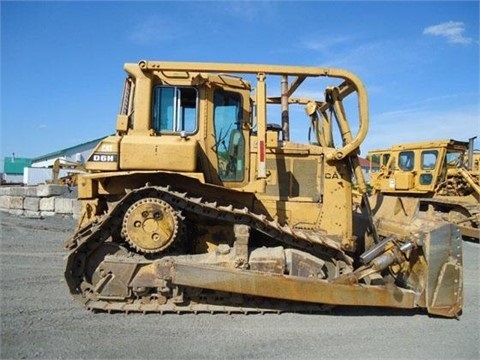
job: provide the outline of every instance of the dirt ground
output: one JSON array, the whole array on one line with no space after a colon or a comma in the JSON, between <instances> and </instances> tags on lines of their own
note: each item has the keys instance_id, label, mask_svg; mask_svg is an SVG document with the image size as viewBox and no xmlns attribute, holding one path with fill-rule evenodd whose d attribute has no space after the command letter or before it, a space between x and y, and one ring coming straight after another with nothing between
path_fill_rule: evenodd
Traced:
<instances>
[{"instance_id":1,"label":"dirt ground","mask_svg":"<svg viewBox=\"0 0 480 360\"><path fill-rule=\"evenodd\" d=\"M1 326L1 359L378 359L480 359L480 307L479 294L480 280L479 261L480 247L478 243L464 242L464 279L465 301L463 313L459 320L431 317L420 311L343 307L334 308L330 313L309 315L292 313L259 315L194 314L174 315L108 314L87 312L70 298L63 276L63 243L73 231L76 222L70 218L54 217L43 219L29 219L0 212L1 236L0 258Z\"/></svg>"}]
</instances>

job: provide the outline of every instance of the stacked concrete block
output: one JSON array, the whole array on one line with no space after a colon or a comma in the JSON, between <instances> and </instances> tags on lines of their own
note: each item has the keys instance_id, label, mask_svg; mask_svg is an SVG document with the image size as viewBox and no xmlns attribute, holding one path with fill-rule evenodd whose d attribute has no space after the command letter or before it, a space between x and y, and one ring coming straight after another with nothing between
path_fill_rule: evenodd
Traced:
<instances>
[{"instance_id":1,"label":"stacked concrete block","mask_svg":"<svg viewBox=\"0 0 480 360\"><path fill-rule=\"evenodd\" d=\"M0 186L0 211L5 211L17 215L21 215L29 217L38 217L51 216L56 214L67 215L78 217L80 212L80 206L78 201L73 198L71 191L66 185L39 185L37 186L28 186L24 187L20 186Z\"/></svg>"},{"instance_id":2,"label":"stacked concrete block","mask_svg":"<svg viewBox=\"0 0 480 360\"><path fill-rule=\"evenodd\" d=\"M61 214L73 214L73 208L72 199L68 198L55 197L55 212Z\"/></svg>"},{"instance_id":3,"label":"stacked concrete block","mask_svg":"<svg viewBox=\"0 0 480 360\"><path fill-rule=\"evenodd\" d=\"M68 186L63 185L47 184L49 185L43 184L36 186L36 196L41 197L60 196L66 194L70 192Z\"/></svg>"},{"instance_id":4,"label":"stacked concrete block","mask_svg":"<svg viewBox=\"0 0 480 360\"><path fill-rule=\"evenodd\" d=\"M42 197L44 198L40 198L39 202L40 212L41 216L51 216L55 215L55 197Z\"/></svg>"},{"instance_id":5,"label":"stacked concrete block","mask_svg":"<svg viewBox=\"0 0 480 360\"><path fill-rule=\"evenodd\" d=\"M42 216L41 215L39 209L39 204L40 198L34 197L25 197L23 203L23 205L24 215L28 217L33 217L33 218Z\"/></svg>"},{"instance_id":6,"label":"stacked concrete block","mask_svg":"<svg viewBox=\"0 0 480 360\"><path fill-rule=\"evenodd\" d=\"M1 195L0 196L0 209L8 209L9 207L9 198L7 196Z\"/></svg>"},{"instance_id":7,"label":"stacked concrete block","mask_svg":"<svg viewBox=\"0 0 480 360\"><path fill-rule=\"evenodd\" d=\"M24 197L20 196L11 196L7 198L8 208L10 209L19 210L23 209L24 201Z\"/></svg>"},{"instance_id":8,"label":"stacked concrete block","mask_svg":"<svg viewBox=\"0 0 480 360\"><path fill-rule=\"evenodd\" d=\"M82 208L81 202L77 200L74 200L72 205L73 209L73 216L76 220L77 219L80 217Z\"/></svg>"},{"instance_id":9,"label":"stacked concrete block","mask_svg":"<svg viewBox=\"0 0 480 360\"><path fill-rule=\"evenodd\" d=\"M25 210L34 211L38 211L40 210L39 206L40 200L40 198L36 197L25 197L23 200L23 209Z\"/></svg>"}]
</instances>

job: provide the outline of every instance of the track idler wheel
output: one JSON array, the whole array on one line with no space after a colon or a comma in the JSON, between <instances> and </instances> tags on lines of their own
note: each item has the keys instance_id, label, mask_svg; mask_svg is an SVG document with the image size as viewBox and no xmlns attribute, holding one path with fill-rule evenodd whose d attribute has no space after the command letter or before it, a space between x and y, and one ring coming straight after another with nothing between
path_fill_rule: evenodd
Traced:
<instances>
[{"instance_id":1,"label":"track idler wheel","mask_svg":"<svg viewBox=\"0 0 480 360\"><path fill-rule=\"evenodd\" d=\"M158 253L164 250L172 244L177 237L178 233L180 219L178 214L170 204L158 198L144 198L133 203L126 212L123 220L122 233L126 241L134 248L140 252L145 253Z\"/></svg>"}]
</instances>

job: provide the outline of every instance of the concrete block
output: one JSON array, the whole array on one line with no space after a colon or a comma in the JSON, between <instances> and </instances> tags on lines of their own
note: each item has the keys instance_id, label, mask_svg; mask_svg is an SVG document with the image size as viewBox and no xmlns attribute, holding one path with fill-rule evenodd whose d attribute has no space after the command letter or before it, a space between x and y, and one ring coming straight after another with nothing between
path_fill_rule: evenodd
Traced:
<instances>
[{"instance_id":1,"label":"concrete block","mask_svg":"<svg viewBox=\"0 0 480 360\"><path fill-rule=\"evenodd\" d=\"M53 211L40 211L41 218L42 217L47 217L56 215L57 214Z\"/></svg>"},{"instance_id":2,"label":"concrete block","mask_svg":"<svg viewBox=\"0 0 480 360\"><path fill-rule=\"evenodd\" d=\"M34 197L25 197L24 200L23 205L23 209L25 210L37 212L40 210L39 204L40 202L40 198Z\"/></svg>"},{"instance_id":3,"label":"concrete block","mask_svg":"<svg viewBox=\"0 0 480 360\"><path fill-rule=\"evenodd\" d=\"M41 218L41 213L42 212L38 211L25 210L23 214L25 217L32 218Z\"/></svg>"},{"instance_id":4,"label":"concrete block","mask_svg":"<svg viewBox=\"0 0 480 360\"><path fill-rule=\"evenodd\" d=\"M0 195L0 209L8 209L9 207L9 197L5 195Z\"/></svg>"},{"instance_id":5,"label":"concrete block","mask_svg":"<svg viewBox=\"0 0 480 360\"><path fill-rule=\"evenodd\" d=\"M3 196L10 195L10 187L4 186L0 186L0 196Z\"/></svg>"},{"instance_id":6,"label":"concrete block","mask_svg":"<svg viewBox=\"0 0 480 360\"><path fill-rule=\"evenodd\" d=\"M24 188L24 192L26 197L37 197L37 187L35 186L29 186Z\"/></svg>"},{"instance_id":7,"label":"concrete block","mask_svg":"<svg viewBox=\"0 0 480 360\"><path fill-rule=\"evenodd\" d=\"M25 196L26 192L26 188L22 186L13 186L9 188L9 195L12 196Z\"/></svg>"},{"instance_id":8,"label":"concrete block","mask_svg":"<svg viewBox=\"0 0 480 360\"><path fill-rule=\"evenodd\" d=\"M56 197L58 198L55 198L55 212L59 214L72 214L73 212L73 199Z\"/></svg>"},{"instance_id":9,"label":"concrete block","mask_svg":"<svg viewBox=\"0 0 480 360\"><path fill-rule=\"evenodd\" d=\"M55 197L41 197L43 198L39 198L39 207L40 211L45 211L50 212L48 211L54 212L55 208Z\"/></svg>"},{"instance_id":10,"label":"concrete block","mask_svg":"<svg viewBox=\"0 0 480 360\"><path fill-rule=\"evenodd\" d=\"M81 201L73 199L72 204L73 210L72 208L73 217L77 219L79 218L81 214L82 206Z\"/></svg>"},{"instance_id":11,"label":"concrete block","mask_svg":"<svg viewBox=\"0 0 480 360\"><path fill-rule=\"evenodd\" d=\"M8 212L13 215L15 215L19 216L23 215L24 211L22 208L22 210L18 209L10 209Z\"/></svg>"},{"instance_id":12,"label":"concrete block","mask_svg":"<svg viewBox=\"0 0 480 360\"><path fill-rule=\"evenodd\" d=\"M65 185L49 184L41 184L37 186L37 196L40 197L45 197L62 195L63 194L69 192L68 187Z\"/></svg>"},{"instance_id":13,"label":"concrete block","mask_svg":"<svg viewBox=\"0 0 480 360\"><path fill-rule=\"evenodd\" d=\"M24 197L20 196L10 196L8 197L9 201L9 205L8 208L11 209L19 209L23 211L23 207Z\"/></svg>"}]
</instances>

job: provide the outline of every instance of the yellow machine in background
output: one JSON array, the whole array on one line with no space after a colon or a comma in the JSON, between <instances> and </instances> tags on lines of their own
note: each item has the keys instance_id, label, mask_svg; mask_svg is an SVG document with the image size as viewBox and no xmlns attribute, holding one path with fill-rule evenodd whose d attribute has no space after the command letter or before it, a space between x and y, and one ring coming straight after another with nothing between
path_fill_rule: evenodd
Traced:
<instances>
[{"instance_id":1,"label":"yellow machine in background","mask_svg":"<svg viewBox=\"0 0 480 360\"><path fill-rule=\"evenodd\" d=\"M374 190L385 195L404 196L420 198L421 210L439 212L446 220L458 225L464 236L480 239L480 173L479 164L480 154L474 152L473 147L474 137L468 142L452 140L442 140L396 145L388 149L370 151L368 157L371 162L381 165L380 171L371 173L371 184Z\"/></svg>"},{"instance_id":2,"label":"yellow machine in background","mask_svg":"<svg viewBox=\"0 0 480 360\"><path fill-rule=\"evenodd\" d=\"M404 308L424 307L429 313L451 317L460 315L463 301L461 236L456 226L418 213L413 204L409 212L395 213L395 208L378 206L379 218L367 205L363 213L355 213L352 203L352 177L363 194L367 192L357 154L366 136L369 122L366 90L357 76L342 69L270 65L141 61L124 65L127 74L115 135L102 139L85 164L89 173L78 177L78 194L83 206L78 230L66 244L68 253L65 275L71 294L88 309L105 311L172 312L225 312L306 311L318 310L325 304L377 306ZM302 128L302 123L310 126L311 140L307 143L290 142L290 129ZM352 122L346 117L349 108L355 109Z\"/></svg>"},{"instance_id":3,"label":"yellow machine in background","mask_svg":"<svg viewBox=\"0 0 480 360\"><path fill-rule=\"evenodd\" d=\"M80 173L84 173L86 170L84 164L65 160L66 159L57 158L53 164L52 169L52 177L51 184L59 184L73 186L77 186L77 178ZM67 171L67 175L61 177L61 171L62 169Z\"/></svg>"}]
</instances>

